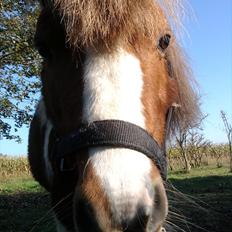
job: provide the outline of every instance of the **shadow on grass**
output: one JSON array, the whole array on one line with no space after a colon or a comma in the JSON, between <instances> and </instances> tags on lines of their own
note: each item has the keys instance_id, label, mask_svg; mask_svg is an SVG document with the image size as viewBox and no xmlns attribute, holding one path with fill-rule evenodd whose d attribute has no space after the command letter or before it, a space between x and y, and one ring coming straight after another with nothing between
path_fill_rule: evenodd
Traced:
<instances>
[{"instance_id":1,"label":"shadow on grass","mask_svg":"<svg viewBox=\"0 0 232 232\"><path fill-rule=\"evenodd\" d=\"M187 231L196 232L206 231L215 232L232 232L232 176L208 176L206 177L198 177L183 179L177 179L173 178L169 179L169 186L167 189L170 207L168 219L170 226L167 224L167 232L175 232ZM0 232L55 232L55 227L53 222L52 213L50 210L50 202L48 193L42 191L30 193L27 192L10 194L4 193L0 193Z\"/></svg>"},{"instance_id":2,"label":"shadow on grass","mask_svg":"<svg viewBox=\"0 0 232 232\"><path fill-rule=\"evenodd\" d=\"M52 217L52 213L50 211L50 205L49 194L42 192L36 193L28 193L6 194L0 194L0 231L7 232L54 232L55 229Z\"/></svg>"},{"instance_id":3,"label":"shadow on grass","mask_svg":"<svg viewBox=\"0 0 232 232\"><path fill-rule=\"evenodd\" d=\"M196 232L200 231L221 232L232 232L232 176L208 176L204 177L198 177L183 179L176 179L172 178L168 180L170 186L167 191L168 193L170 208L169 220L177 226L173 226L171 231L189 231Z\"/></svg>"}]
</instances>

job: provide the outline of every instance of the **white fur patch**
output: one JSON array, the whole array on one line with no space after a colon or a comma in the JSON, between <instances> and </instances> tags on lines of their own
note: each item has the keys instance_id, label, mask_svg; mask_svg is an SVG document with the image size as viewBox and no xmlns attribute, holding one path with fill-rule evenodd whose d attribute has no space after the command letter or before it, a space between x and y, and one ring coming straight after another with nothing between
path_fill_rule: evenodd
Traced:
<instances>
[{"instance_id":1,"label":"white fur patch","mask_svg":"<svg viewBox=\"0 0 232 232\"><path fill-rule=\"evenodd\" d=\"M85 64L84 84L83 101L84 99L83 110L83 122L90 122L98 120L114 119L127 121L135 124L145 129L145 121L143 113L143 106L141 101L141 97L143 88L143 76L139 60L134 56L119 48L114 54L100 54L90 53ZM149 159L144 155L138 152L132 150L119 148L91 148L89 151L90 160L96 173L101 181L103 189L106 193L116 220L120 220L124 213L132 218L136 212L136 208L140 202L147 206L149 211L153 202L152 190L149 189L151 164Z\"/></svg>"},{"instance_id":2,"label":"white fur patch","mask_svg":"<svg viewBox=\"0 0 232 232\"><path fill-rule=\"evenodd\" d=\"M141 97L143 86L143 78L139 60L132 55L120 49L119 51L112 54L90 54L85 65L84 84L83 103L84 107L83 111L83 120L89 122L97 120L112 119L124 120L138 125L144 128L145 126L143 111L143 106L141 102Z\"/></svg>"}]
</instances>

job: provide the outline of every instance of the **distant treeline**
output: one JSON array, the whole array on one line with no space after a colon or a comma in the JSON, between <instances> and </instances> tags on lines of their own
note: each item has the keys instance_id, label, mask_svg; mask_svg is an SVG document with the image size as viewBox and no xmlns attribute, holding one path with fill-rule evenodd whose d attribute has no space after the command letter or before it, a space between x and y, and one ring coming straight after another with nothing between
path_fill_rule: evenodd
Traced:
<instances>
[{"instance_id":1,"label":"distant treeline","mask_svg":"<svg viewBox=\"0 0 232 232\"><path fill-rule=\"evenodd\" d=\"M170 170L186 170L186 159L190 168L189 172L193 168L204 166L229 167L229 163L228 144L207 144L199 146L193 146L189 145L184 148L184 150L177 146L170 148L167 152L168 161L168 165ZM0 177L19 176L30 175L30 169L27 158L26 156L16 157L0 154Z\"/></svg>"}]
</instances>

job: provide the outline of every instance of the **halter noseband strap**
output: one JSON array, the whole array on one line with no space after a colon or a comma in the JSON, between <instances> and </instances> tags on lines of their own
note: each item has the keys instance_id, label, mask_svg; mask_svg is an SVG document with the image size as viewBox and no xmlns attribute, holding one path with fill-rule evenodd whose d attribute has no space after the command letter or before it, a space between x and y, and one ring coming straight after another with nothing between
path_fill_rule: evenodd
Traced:
<instances>
[{"instance_id":1,"label":"halter noseband strap","mask_svg":"<svg viewBox=\"0 0 232 232\"><path fill-rule=\"evenodd\" d=\"M165 152L165 149L161 149L157 142L153 138L149 133L140 127L134 124L127 122L119 120L103 120L81 125L78 130L74 133L59 139L56 144L56 150L55 155L57 159L62 161L66 156L72 153L85 148L103 146L119 148L126 148L130 149L135 150L144 154L154 161L159 170L164 181L167 177L167 164Z\"/></svg>"}]
</instances>

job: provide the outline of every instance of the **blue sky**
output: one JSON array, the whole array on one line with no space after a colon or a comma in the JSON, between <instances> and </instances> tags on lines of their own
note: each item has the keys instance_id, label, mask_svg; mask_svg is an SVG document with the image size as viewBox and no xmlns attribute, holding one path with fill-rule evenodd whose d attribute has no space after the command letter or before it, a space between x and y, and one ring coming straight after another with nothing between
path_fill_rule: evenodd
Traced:
<instances>
[{"instance_id":1,"label":"blue sky","mask_svg":"<svg viewBox=\"0 0 232 232\"><path fill-rule=\"evenodd\" d=\"M232 0L226 0L216 1L208 0L191 0L189 2L194 12L195 16L193 20L187 20L185 27L187 32L182 38L185 49L197 80L199 84L202 97L202 110L205 114L209 114L204 123L204 131L206 138L213 142L217 143L226 142L226 135L223 128L223 124L220 115L220 110L224 110L227 114L232 124ZM19 131L23 141L20 145L12 141L2 140L0 142L0 152L5 154L16 155L22 155L27 153L27 144L28 128L24 127Z\"/></svg>"},{"instance_id":2,"label":"blue sky","mask_svg":"<svg viewBox=\"0 0 232 232\"><path fill-rule=\"evenodd\" d=\"M203 104L202 109L204 113L208 113L209 115L204 124L204 132L207 138L212 141L217 143L226 141L226 136L223 130L223 124L220 115L220 110L224 110L230 119L231 124L232 122L232 0L226 0L217 1L207 0L193 0L190 2L196 16L196 20L186 24L189 37L185 43L185 48L190 58L190 62L197 80L200 86Z\"/></svg>"}]
</instances>

